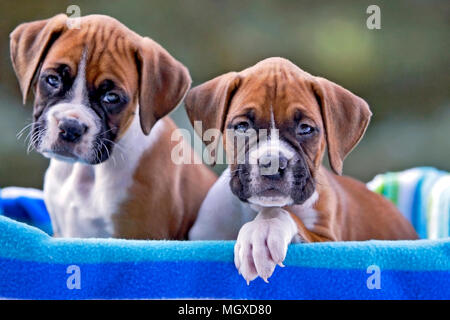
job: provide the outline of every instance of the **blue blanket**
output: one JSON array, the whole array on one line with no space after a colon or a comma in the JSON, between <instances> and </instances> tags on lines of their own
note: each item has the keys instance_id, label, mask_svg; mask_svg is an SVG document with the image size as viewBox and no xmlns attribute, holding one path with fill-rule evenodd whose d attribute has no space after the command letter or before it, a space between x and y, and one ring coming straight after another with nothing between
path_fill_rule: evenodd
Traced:
<instances>
[{"instance_id":1,"label":"blue blanket","mask_svg":"<svg viewBox=\"0 0 450 320\"><path fill-rule=\"evenodd\" d=\"M233 241L138 241L111 239L57 239L50 237L49 221L39 191L15 189L4 189L0 194L0 211L8 217L0 216L0 297L34 299L95 299L190 298L275 299L450 299L450 238L410 241L378 241L301 244L290 245L284 268L277 268L267 284L260 279L255 280L248 287L233 265ZM43 231L22 222L41 227ZM423 188L423 181L415 187Z\"/></svg>"}]
</instances>

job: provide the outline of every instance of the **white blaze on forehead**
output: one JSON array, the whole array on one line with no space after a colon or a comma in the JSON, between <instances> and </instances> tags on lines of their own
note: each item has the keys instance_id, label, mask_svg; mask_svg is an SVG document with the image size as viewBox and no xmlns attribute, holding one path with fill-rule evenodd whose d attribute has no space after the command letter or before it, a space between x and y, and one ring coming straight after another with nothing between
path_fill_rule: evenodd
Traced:
<instances>
[{"instance_id":1,"label":"white blaze on forehead","mask_svg":"<svg viewBox=\"0 0 450 320\"><path fill-rule=\"evenodd\" d=\"M97 151L95 145L96 136L101 131L101 123L97 114L87 105L86 65L87 55L87 50L85 49L82 54L78 66L78 70L74 82L70 91L70 101L63 100L50 108L46 116L46 128L45 133L39 150L50 157L54 157L53 148L54 143L59 139L60 130L58 126L60 121L66 118L71 118L75 117L78 121L87 127L87 131L82 137L81 141L74 146L72 150L75 156L80 158L77 160L87 161L91 158L97 156Z\"/></svg>"},{"instance_id":2,"label":"white blaze on forehead","mask_svg":"<svg viewBox=\"0 0 450 320\"><path fill-rule=\"evenodd\" d=\"M272 130L276 130L275 120L274 115L273 107L271 104L270 108L271 116L271 128Z\"/></svg>"},{"instance_id":3,"label":"white blaze on forehead","mask_svg":"<svg viewBox=\"0 0 450 320\"><path fill-rule=\"evenodd\" d=\"M280 139L279 135L279 131L276 126L273 107L271 104L270 109L270 121L271 123L270 134L265 136L264 139L261 139L261 134L257 145L251 149L249 154L250 158L250 164L256 164L258 159L263 156L268 154L273 155L277 155L281 154L287 158L288 160L294 157L295 153L294 149L287 143Z\"/></svg>"},{"instance_id":4,"label":"white blaze on forehead","mask_svg":"<svg viewBox=\"0 0 450 320\"><path fill-rule=\"evenodd\" d=\"M295 150L287 143L279 138L279 133L277 129L272 129L270 136L263 140L258 141L258 144L251 149L249 153L249 159L251 164L256 164L258 159L266 155L270 155L277 156L281 154L289 160L295 156Z\"/></svg>"},{"instance_id":5,"label":"white blaze on forehead","mask_svg":"<svg viewBox=\"0 0 450 320\"><path fill-rule=\"evenodd\" d=\"M252 149L249 154L250 161L254 161L265 155L269 154L272 155L276 155L281 154L289 160L294 157L295 153L292 147L291 147L285 142L277 138L271 138L267 140L259 142L257 146Z\"/></svg>"},{"instance_id":6,"label":"white blaze on forehead","mask_svg":"<svg viewBox=\"0 0 450 320\"><path fill-rule=\"evenodd\" d=\"M78 71L71 90L72 98L71 103L76 104L82 104L84 100L86 93L87 89L86 88L86 69L87 51L88 50L84 49L79 63L78 66Z\"/></svg>"}]
</instances>

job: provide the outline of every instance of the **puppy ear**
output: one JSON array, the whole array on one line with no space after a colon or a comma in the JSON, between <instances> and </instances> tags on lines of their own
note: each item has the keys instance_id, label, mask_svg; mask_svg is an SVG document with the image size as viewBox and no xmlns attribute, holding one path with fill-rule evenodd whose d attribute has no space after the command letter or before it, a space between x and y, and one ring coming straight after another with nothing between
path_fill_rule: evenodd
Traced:
<instances>
[{"instance_id":1,"label":"puppy ear","mask_svg":"<svg viewBox=\"0 0 450 320\"><path fill-rule=\"evenodd\" d=\"M23 98L23 103L25 104L27 96L35 76L50 47L61 34L66 27L67 15L61 14L46 20L36 21L19 25L10 35L10 55L15 73L18 79Z\"/></svg>"},{"instance_id":2,"label":"puppy ear","mask_svg":"<svg viewBox=\"0 0 450 320\"><path fill-rule=\"evenodd\" d=\"M138 70L140 79L139 90L140 123L144 134L148 135L152 127L158 120L166 115L178 106L183 99L191 84L191 79L188 71L186 67L170 55L167 51L154 41L148 38L143 38L142 42L137 54Z\"/></svg>"},{"instance_id":3,"label":"puppy ear","mask_svg":"<svg viewBox=\"0 0 450 320\"><path fill-rule=\"evenodd\" d=\"M343 162L345 158L357 144L362 137L369 123L372 114L367 103L362 99L344 88L324 78L316 77L313 82L313 90L320 105L325 129L329 159L331 167L336 174L342 175Z\"/></svg>"},{"instance_id":4,"label":"puppy ear","mask_svg":"<svg viewBox=\"0 0 450 320\"><path fill-rule=\"evenodd\" d=\"M226 118L231 100L238 87L240 82L240 78L237 72L229 72L206 82L190 90L185 99L185 105L189 119L194 126L194 121L201 121L202 125L202 131L214 128L223 132ZM219 140L216 138L209 147L214 152L214 164ZM204 132L196 132L201 138ZM197 126L193 127L198 130Z\"/></svg>"}]
</instances>

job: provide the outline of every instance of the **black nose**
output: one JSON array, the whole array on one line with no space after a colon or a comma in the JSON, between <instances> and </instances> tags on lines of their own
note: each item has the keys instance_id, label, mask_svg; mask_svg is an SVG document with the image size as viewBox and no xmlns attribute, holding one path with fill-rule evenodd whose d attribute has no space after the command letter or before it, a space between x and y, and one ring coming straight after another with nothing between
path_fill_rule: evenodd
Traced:
<instances>
[{"instance_id":1,"label":"black nose","mask_svg":"<svg viewBox=\"0 0 450 320\"><path fill-rule=\"evenodd\" d=\"M87 130L87 126L79 122L78 120L74 119L62 119L59 124L58 127L60 131L59 136L63 141L75 143L79 141L82 136Z\"/></svg>"},{"instance_id":2,"label":"black nose","mask_svg":"<svg viewBox=\"0 0 450 320\"><path fill-rule=\"evenodd\" d=\"M288 165L288 159L281 153L277 155L267 154L261 156L258 160L258 167L259 165L261 175L267 178L274 180L281 179L284 173L284 172Z\"/></svg>"}]
</instances>

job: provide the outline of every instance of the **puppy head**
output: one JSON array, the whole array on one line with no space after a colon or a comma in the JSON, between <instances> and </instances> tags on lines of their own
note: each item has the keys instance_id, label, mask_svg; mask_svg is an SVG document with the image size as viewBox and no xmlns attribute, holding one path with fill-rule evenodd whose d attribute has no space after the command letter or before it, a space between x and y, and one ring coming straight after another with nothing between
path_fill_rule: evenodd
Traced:
<instances>
[{"instance_id":1,"label":"puppy head","mask_svg":"<svg viewBox=\"0 0 450 320\"><path fill-rule=\"evenodd\" d=\"M130 126L138 107L141 127L144 134L148 135L154 123L172 110L180 103L190 86L191 81L187 69L158 44L150 39L139 36L116 20L107 16L95 15L80 18L80 29L68 28L66 15L58 15L50 19L21 24L10 34L10 47L12 63L18 79L25 103L29 90L33 87L35 95L32 132L32 142L37 150L46 156L69 161L78 161L90 164L100 163L108 159L113 152L114 144L119 141Z\"/></svg>"},{"instance_id":2,"label":"puppy head","mask_svg":"<svg viewBox=\"0 0 450 320\"><path fill-rule=\"evenodd\" d=\"M304 203L314 192L316 183L315 174L321 164L325 148L327 146L331 168L338 174L342 173L343 160L359 141L368 125L371 113L366 102L347 90L328 80L310 75L287 60L280 58L269 58L239 73L233 72L218 77L192 89L186 97L185 104L191 121L202 121L202 129L217 128L223 132L225 150L233 155L230 167L232 192L242 200L261 206L283 206ZM245 136L244 148L237 146L235 138Z\"/></svg>"}]
</instances>

